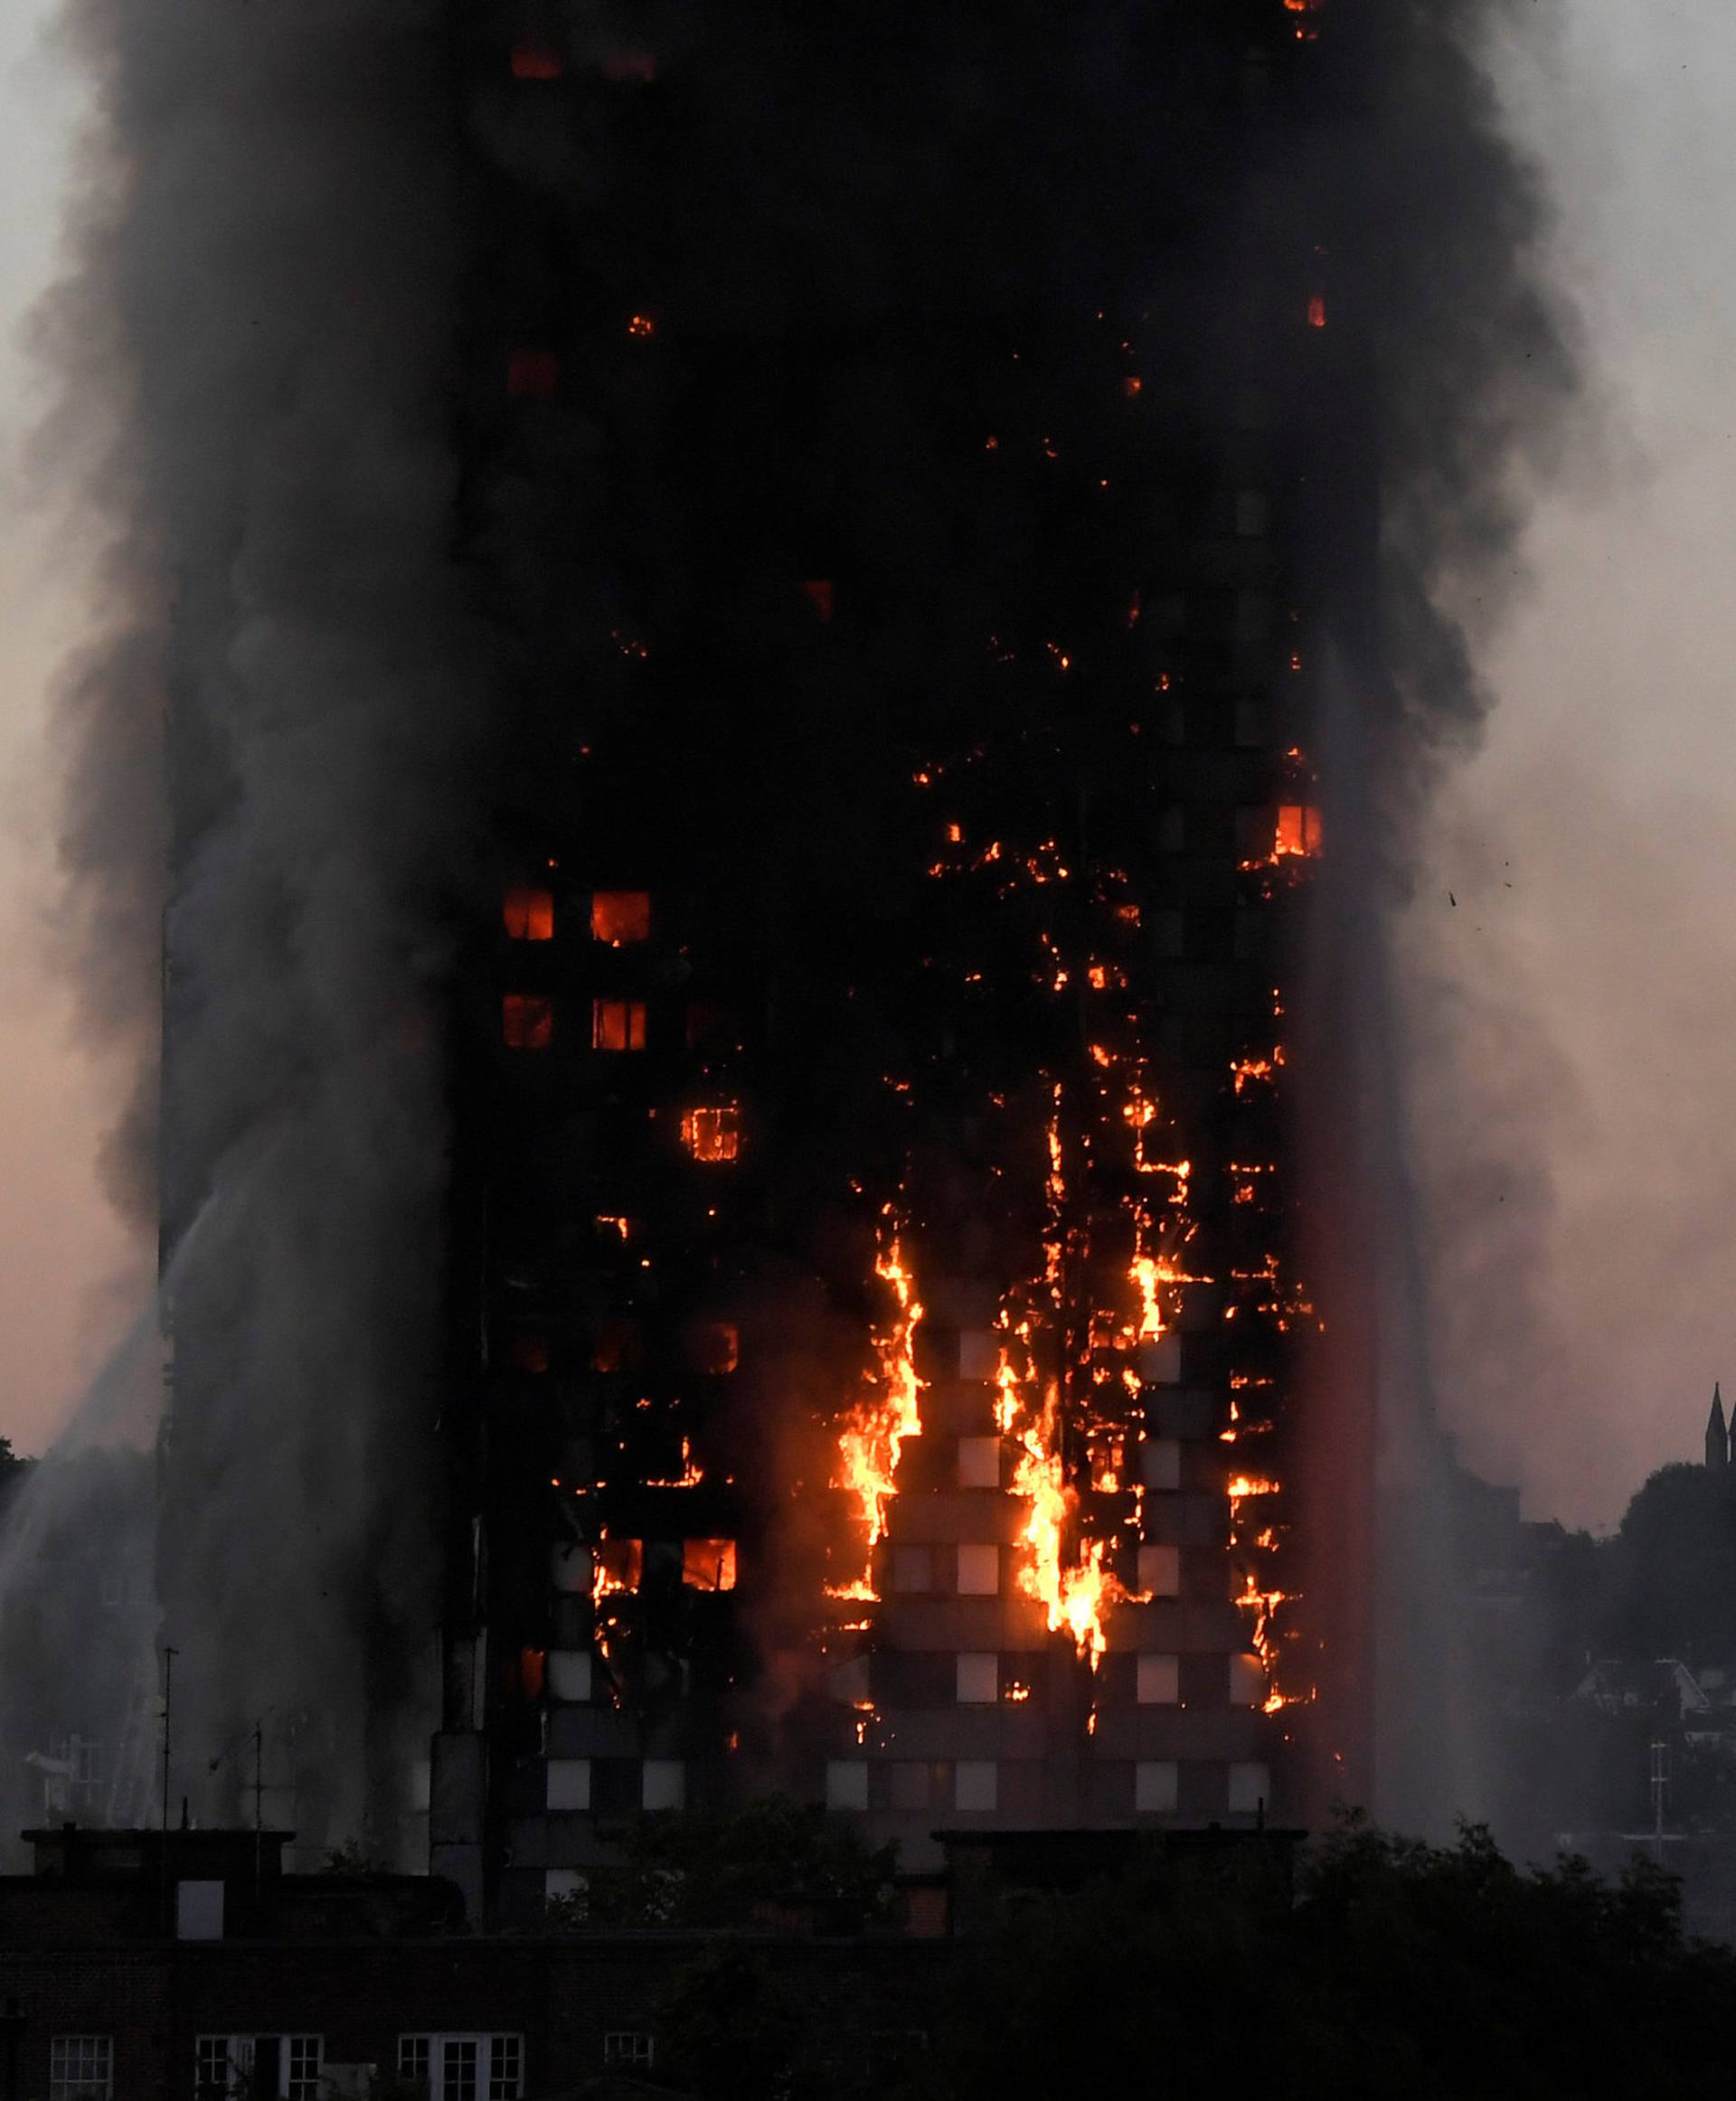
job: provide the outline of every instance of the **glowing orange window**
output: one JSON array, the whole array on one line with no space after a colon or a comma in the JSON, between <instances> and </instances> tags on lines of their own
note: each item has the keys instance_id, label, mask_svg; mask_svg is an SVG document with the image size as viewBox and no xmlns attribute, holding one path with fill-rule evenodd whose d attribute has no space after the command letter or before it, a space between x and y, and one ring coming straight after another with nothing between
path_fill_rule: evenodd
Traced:
<instances>
[{"instance_id":1,"label":"glowing orange window","mask_svg":"<svg viewBox=\"0 0 1736 2101\"><path fill-rule=\"evenodd\" d=\"M509 397L523 399L550 399L558 391L560 372L558 357L549 351L519 348L512 353L508 361L506 388Z\"/></svg>"},{"instance_id":2,"label":"glowing orange window","mask_svg":"<svg viewBox=\"0 0 1736 2101\"><path fill-rule=\"evenodd\" d=\"M527 1646L521 1650L519 1657L518 1680L524 1697L530 1700L539 1699L543 1691L546 1675L546 1651Z\"/></svg>"},{"instance_id":3,"label":"glowing orange window","mask_svg":"<svg viewBox=\"0 0 1736 2101\"><path fill-rule=\"evenodd\" d=\"M735 1371L739 1360L739 1331L732 1323L705 1323L697 1324L691 1332L689 1352L693 1370L711 1375L726 1375Z\"/></svg>"},{"instance_id":4,"label":"glowing orange window","mask_svg":"<svg viewBox=\"0 0 1736 2101\"><path fill-rule=\"evenodd\" d=\"M1122 391L1127 399L1137 399L1143 391L1143 379L1137 375L1127 375L1122 381Z\"/></svg>"},{"instance_id":5,"label":"glowing orange window","mask_svg":"<svg viewBox=\"0 0 1736 2101\"><path fill-rule=\"evenodd\" d=\"M685 1587L703 1591L724 1591L735 1588L737 1575L736 1543L729 1540L694 1540L683 1542L683 1582Z\"/></svg>"},{"instance_id":6,"label":"glowing orange window","mask_svg":"<svg viewBox=\"0 0 1736 2101\"><path fill-rule=\"evenodd\" d=\"M656 80L656 61L653 53L638 49L616 49L605 54L601 62L604 77L613 83L634 82L649 85Z\"/></svg>"},{"instance_id":7,"label":"glowing orange window","mask_svg":"<svg viewBox=\"0 0 1736 2101\"><path fill-rule=\"evenodd\" d=\"M739 1155L741 1142L741 1111L736 1105L721 1105L693 1109L683 1117L681 1128L682 1142L695 1160L705 1163L733 1162Z\"/></svg>"},{"instance_id":8,"label":"glowing orange window","mask_svg":"<svg viewBox=\"0 0 1736 2101\"><path fill-rule=\"evenodd\" d=\"M514 46L510 59L511 74L515 79L524 80L550 80L561 78L565 71L560 52L550 45L527 42Z\"/></svg>"},{"instance_id":9,"label":"glowing orange window","mask_svg":"<svg viewBox=\"0 0 1736 2101\"><path fill-rule=\"evenodd\" d=\"M614 999L597 999L592 1003L592 1049L610 1052L637 1051L645 1049L646 1008L644 1003Z\"/></svg>"},{"instance_id":10,"label":"glowing orange window","mask_svg":"<svg viewBox=\"0 0 1736 2101\"><path fill-rule=\"evenodd\" d=\"M1326 325L1326 304L1323 296L1316 295L1309 299L1307 313L1307 325L1314 329L1324 329Z\"/></svg>"},{"instance_id":11,"label":"glowing orange window","mask_svg":"<svg viewBox=\"0 0 1736 2101\"><path fill-rule=\"evenodd\" d=\"M615 1373L637 1368L642 1357L641 1334L637 1322L625 1320L603 1324L593 1337L591 1361L593 1371L601 1373Z\"/></svg>"},{"instance_id":12,"label":"glowing orange window","mask_svg":"<svg viewBox=\"0 0 1736 2101\"><path fill-rule=\"evenodd\" d=\"M503 894L502 919L506 934L513 939L537 942L552 940L553 934L553 900L551 891L532 885L510 885Z\"/></svg>"},{"instance_id":13,"label":"glowing orange window","mask_svg":"<svg viewBox=\"0 0 1736 2101\"><path fill-rule=\"evenodd\" d=\"M596 1550L596 1591L599 1596L613 1593L637 1591L641 1585L643 1569L643 1543L637 1538L602 1540Z\"/></svg>"},{"instance_id":14,"label":"glowing orange window","mask_svg":"<svg viewBox=\"0 0 1736 2101\"><path fill-rule=\"evenodd\" d=\"M828 579L811 579L804 582L802 589L818 618L823 622L828 622L832 619L835 608L835 595L833 582Z\"/></svg>"},{"instance_id":15,"label":"glowing orange window","mask_svg":"<svg viewBox=\"0 0 1736 2101\"><path fill-rule=\"evenodd\" d=\"M649 894L642 891L596 891L591 900L590 925L592 938L618 947L649 939L651 929L651 905Z\"/></svg>"},{"instance_id":16,"label":"glowing orange window","mask_svg":"<svg viewBox=\"0 0 1736 2101\"><path fill-rule=\"evenodd\" d=\"M509 994L502 999L502 1038L508 1048L537 1051L548 1050L553 1041L554 1016L552 1001L545 995Z\"/></svg>"},{"instance_id":17,"label":"glowing orange window","mask_svg":"<svg viewBox=\"0 0 1736 2101\"><path fill-rule=\"evenodd\" d=\"M1321 813L1316 807L1303 806L1282 806L1278 808L1275 852L1278 856L1308 856L1319 853L1321 843Z\"/></svg>"}]
</instances>

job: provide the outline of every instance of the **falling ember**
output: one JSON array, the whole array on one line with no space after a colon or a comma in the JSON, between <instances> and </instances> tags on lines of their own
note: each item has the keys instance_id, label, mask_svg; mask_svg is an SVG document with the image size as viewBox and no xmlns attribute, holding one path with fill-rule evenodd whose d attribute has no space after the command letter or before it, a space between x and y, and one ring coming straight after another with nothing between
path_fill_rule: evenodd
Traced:
<instances>
[{"instance_id":1,"label":"falling ember","mask_svg":"<svg viewBox=\"0 0 1736 2101\"><path fill-rule=\"evenodd\" d=\"M838 1441L839 1466L831 1484L855 1497L871 1553L886 1533L886 1506L896 1492L897 1471L903 1441L920 1434L920 1380L915 1367L914 1336L925 1311L916 1298L913 1276L904 1262L901 1242L895 1233L877 1256L874 1273L892 1289L897 1311L890 1325L872 1331L872 1340L877 1364L873 1393L853 1407ZM871 1576L865 1572L859 1583L828 1592L835 1597L873 1598Z\"/></svg>"}]
</instances>

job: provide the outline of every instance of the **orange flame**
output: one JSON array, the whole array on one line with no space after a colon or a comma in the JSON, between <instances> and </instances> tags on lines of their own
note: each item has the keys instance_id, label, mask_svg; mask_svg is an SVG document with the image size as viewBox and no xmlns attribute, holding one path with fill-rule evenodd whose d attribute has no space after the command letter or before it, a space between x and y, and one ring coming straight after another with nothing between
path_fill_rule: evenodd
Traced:
<instances>
[{"instance_id":1,"label":"orange flame","mask_svg":"<svg viewBox=\"0 0 1736 2101\"><path fill-rule=\"evenodd\" d=\"M886 1506L896 1492L897 1470L903 1440L920 1434L920 1380L915 1368L914 1336L925 1311L916 1297L913 1276L904 1262L900 1240L895 1234L876 1257L875 1274L892 1287L898 1311L889 1326L871 1332L878 1366L875 1393L856 1402L839 1437L839 1466L831 1484L855 1496L871 1550L886 1534ZM874 1598L870 1574L857 1583L828 1592L835 1597Z\"/></svg>"}]
</instances>

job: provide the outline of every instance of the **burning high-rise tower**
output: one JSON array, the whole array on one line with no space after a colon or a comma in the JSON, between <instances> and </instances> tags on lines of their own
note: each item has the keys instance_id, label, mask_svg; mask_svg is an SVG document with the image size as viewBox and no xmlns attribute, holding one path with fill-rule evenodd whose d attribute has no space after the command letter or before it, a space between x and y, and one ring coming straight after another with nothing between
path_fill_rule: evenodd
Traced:
<instances>
[{"instance_id":1,"label":"burning high-rise tower","mask_svg":"<svg viewBox=\"0 0 1736 2101\"><path fill-rule=\"evenodd\" d=\"M1324 843L1318 753L1328 635L1371 596L1373 551L1354 325L1296 196L1304 130L1359 120L1344 75L1323 90L1321 9L1212 2L1146 12L1109 5L1020 27L761 14L732 24L504 7L473 24L488 226L469 326L465 531L515 656L489 909L461 976L447 1720L435 1763L434 1860L521 1916L601 1861L625 1813L722 1802L779 1783L860 1817L921 1865L937 1826L1250 1823L1299 1797L1287 1748L1320 1675L1291 1552L1295 1401L1317 1338L1288 1093L1297 917Z\"/></svg>"},{"instance_id":2,"label":"burning high-rise tower","mask_svg":"<svg viewBox=\"0 0 1736 2101\"><path fill-rule=\"evenodd\" d=\"M1469 49L1499 0L1090 0L1064 10L705 8L683 0L365 0L239 14L221 0L71 0L100 71L105 149L52 329L81 403L67 427L106 523L111 631L82 668L71 847L84 876L90 983L105 1016L137 1016L168 837L162 1206L173 1377L158 1564L185 1789L217 1814L257 1729L277 1811L314 1847L363 1829L380 1851L420 1836L404 1779L435 1723L431 1851L495 1916L527 1917L602 1861L622 1814L789 1787L924 1852L937 1827L1255 1821L1298 1802L1295 1738L1363 1793L1374 1426L1418 1401L1376 921L1432 745L1479 706L1439 588L1505 558L1512 460L1565 382L1552 314L1530 287L1535 212ZM168 824L141 786L166 688Z\"/></svg>"}]
</instances>

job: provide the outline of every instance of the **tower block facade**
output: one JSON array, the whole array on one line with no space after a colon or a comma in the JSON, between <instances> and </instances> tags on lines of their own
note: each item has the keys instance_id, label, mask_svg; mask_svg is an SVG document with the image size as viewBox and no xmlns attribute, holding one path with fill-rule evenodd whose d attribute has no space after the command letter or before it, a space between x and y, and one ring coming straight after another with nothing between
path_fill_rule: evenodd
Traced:
<instances>
[{"instance_id":1,"label":"tower block facade","mask_svg":"<svg viewBox=\"0 0 1736 2101\"><path fill-rule=\"evenodd\" d=\"M466 340L464 536L512 653L515 691L456 1018L444 1725L434 1757L432 1858L497 1916L527 1918L607 1868L626 1817L785 1789L855 1819L920 1869L939 1828L1248 1823L1286 1811L1289 1749L1312 1690L1286 1484L1293 1395L1319 1329L1297 1225L1287 1010L1299 918L1325 850L1316 744L1327 564L1315 537L1341 476L1326 396L1343 388L1351 330L1278 175L1313 104L1330 25L1294 0L1158 9L1089 5L1023 42L917 15L866 32L756 7L703 30L623 7L608 36L557 5L467 13L460 45L489 234Z\"/></svg>"}]
</instances>

